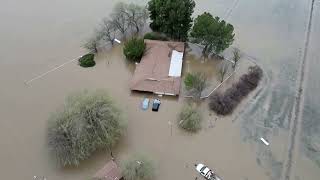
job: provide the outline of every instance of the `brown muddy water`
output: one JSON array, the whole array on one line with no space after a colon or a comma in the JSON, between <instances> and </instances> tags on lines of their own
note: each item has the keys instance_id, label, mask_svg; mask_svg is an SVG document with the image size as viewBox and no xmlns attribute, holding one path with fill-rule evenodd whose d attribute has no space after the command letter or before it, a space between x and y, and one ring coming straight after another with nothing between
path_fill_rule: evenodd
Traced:
<instances>
[{"instance_id":1,"label":"brown muddy water","mask_svg":"<svg viewBox=\"0 0 320 180\"><path fill-rule=\"evenodd\" d=\"M147 154L154 159L156 166L156 179L162 180L183 179L194 179L197 175L192 165L197 162L203 162L213 168L225 179L255 180L274 179L286 179L286 174L292 174L289 179L317 180L320 176L319 169L314 160L314 154L304 151L305 146L302 142L304 136L319 136L320 131L316 128L311 133L309 126L320 125L318 116L319 110L319 100L311 97L319 91L319 81L316 77L319 55L319 43L315 40L319 35L319 3L315 2L314 15L308 54L307 87L303 118L305 124L296 126L301 128L301 133L293 134L291 117L296 95L296 85L301 57L304 51L311 0L304 1L296 0L269 1L255 0L198 0L195 14L207 11L225 18L235 25L237 36L234 46L239 47L244 53L244 60L252 60L264 69L265 77L262 84L232 116L222 119L209 112L205 102L199 105L204 116L203 129L197 134L193 135L180 131L176 125L177 115L186 99L163 98L160 113L143 112L138 108L144 96L155 97L149 94L131 93L128 86L134 67L127 64L121 54L122 49L119 45L112 50L98 54L95 68L83 69L73 62L33 82L27 86L24 82L65 62L77 57L85 52L80 46L92 32L94 27L102 18L108 15L116 1L107 0L103 1L96 0L86 1L72 0L66 1L28 0L0 0L0 41L0 108L0 173L1 179L33 179L33 175L44 176L49 180L62 180L87 179L99 169L109 158L109 152L98 152L90 159L81 163L80 167L59 169L49 155L46 140L47 120L50 113L63 104L64 99L69 93L77 90L102 88L108 90L110 94L119 104L128 120L129 125L126 135L114 152L119 161L129 155L138 152ZM208 67L217 65L213 61L201 64L191 52L187 57L184 67L185 72L202 70L209 74L212 84L218 83L212 78L216 73ZM257 139L262 136L266 137L271 143L270 147L266 147ZM292 151L292 136L299 146ZM145 0L133 1L144 4ZM226 51L226 56L230 55L230 51ZM170 121L173 125L171 133Z\"/></svg>"}]
</instances>

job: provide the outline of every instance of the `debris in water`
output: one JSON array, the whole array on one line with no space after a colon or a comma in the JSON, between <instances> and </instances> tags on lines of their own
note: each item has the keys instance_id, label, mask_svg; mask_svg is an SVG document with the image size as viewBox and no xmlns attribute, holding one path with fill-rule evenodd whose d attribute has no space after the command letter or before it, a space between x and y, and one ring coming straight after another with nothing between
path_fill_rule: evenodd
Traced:
<instances>
[{"instance_id":1,"label":"debris in water","mask_svg":"<svg viewBox=\"0 0 320 180\"><path fill-rule=\"evenodd\" d=\"M115 38L114 41L120 44L121 42L121 41Z\"/></svg>"},{"instance_id":2,"label":"debris in water","mask_svg":"<svg viewBox=\"0 0 320 180\"><path fill-rule=\"evenodd\" d=\"M260 139L265 145L269 146L269 142L265 140L265 139L261 137Z\"/></svg>"}]
</instances>

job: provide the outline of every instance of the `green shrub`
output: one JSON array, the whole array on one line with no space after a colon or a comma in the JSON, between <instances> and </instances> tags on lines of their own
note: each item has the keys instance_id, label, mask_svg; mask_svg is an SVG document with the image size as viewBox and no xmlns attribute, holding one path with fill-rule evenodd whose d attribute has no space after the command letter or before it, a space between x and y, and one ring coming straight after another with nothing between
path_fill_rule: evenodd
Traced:
<instances>
[{"instance_id":1,"label":"green shrub","mask_svg":"<svg viewBox=\"0 0 320 180\"><path fill-rule=\"evenodd\" d=\"M96 62L95 64L94 57L95 55L90 53L88 54L87 54L83 56L79 59L79 65L83 67L91 67L95 66Z\"/></svg>"},{"instance_id":2,"label":"green shrub","mask_svg":"<svg viewBox=\"0 0 320 180\"><path fill-rule=\"evenodd\" d=\"M144 39L154 40L167 41L169 40L166 36L160 33L154 32L148 32L150 33L146 33L144 36Z\"/></svg>"},{"instance_id":3,"label":"green shrub","mask_svg":"<svg viewBox=\"0 0 320 180\"><path fill-rule=\"evenodd\" d=\"M123 53L124 51L124 54L128 60L131 60L136 62L140 62L145 50L146 46L143 39L137 38L135 37L125 43Z\"/></svg>"},{"instance_id":4,"label":"green shrub","mask_svg":"<svg viewBox=\"0 0 320 180\"><path fill-rule=\"evenodd\" d=\"M122 172L125 180L152 180L154 176L154 166L152 161L146 157L141 155L135 155L131 157L128 160L123 162L121 166Z\"/></svg>"},{"instance_id":5,"label":"green shrub","mask_svg":"<svg viewBox=\"0 0 320 180\"><path fill-rule=\"evenodd\" d=\"M207 84L207 79L205 74L201 73L188 73L185 78L184 81L185 88L189 91L189 94L197 98L200 98L201 96L202 91L206 88Z\"/></svg>"},{"instance_id":6,"label":"green shrub","mask_svg":"<svg viewBox=\"0 0 320 180\"><path fill-rule=\"evenodd\" d=\"M179 127L187 131L194 132L195 132L201 129L201 124L202 118L200 114L196 108L192 107L192 105L185 105L179 115L178 122Z\"/></svg>"},{"instance_id":7,"label":"green shrub","mask_svg":"<svg viewBox=\"0 0 320 180\"><path fill-rule=\"evenodd\" d=\"M79 165L80 161L86 159L97 149L105 149L110 150L119 140L125 128L125 124L121 116L120 110L116 107L114 103L104 90L96 90L98 91L91 92L85 91L72 94L68 96L62 109L51 115L49 123L48 136L48 144L51 151L60 165L64 166L69 165Z\"/></svg>"}]
</instances>

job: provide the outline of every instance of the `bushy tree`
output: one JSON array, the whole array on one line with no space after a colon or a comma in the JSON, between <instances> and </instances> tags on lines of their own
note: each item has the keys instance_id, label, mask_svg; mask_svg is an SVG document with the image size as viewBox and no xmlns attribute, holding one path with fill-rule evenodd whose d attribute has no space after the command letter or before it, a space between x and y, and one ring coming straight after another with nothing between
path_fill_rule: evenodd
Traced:
<instances>
[{"instance_id":1,"label":"bushy tree","mask_svg":"<svg viewBox=\"0 0 320 180\"><path fill-rule=\"evenodd\" d=\"M192 105L189 104L184 106L179 115L178 122L178 126L187 131L194 132L199 131L197 130L201 129L201 124L202 118L200 114L197 109L192 106Z\"/></svg>"},{"instance_id":2,"label":"bushy tree","mask_svg":"<svg viewBox=\"0 0 320 180\"><path fill-rule=\"evenodd\" d=\"M194 25L192 29L190 34L193 42L204 46L202 53L205 59L206 58L208 57L210 53L215 52L213 53L219 54L233 43L234 39L234 29L232 25L222 20L221 21L219 17L214 17L209 13L205 12L197 17L194 22Z\"/></svg>"},{"instance_id":3,"label":"bushy tree","mask_svg":"<svg viewBox=\"0 0 320 180\"><path fill-rule=\"evenodd\" d=\"M141 155L134 155L127 160L123 162L121 166L123 175L125 180L152 180L154 177L154 167L153 163L150 159L145 156Z\"/></svg>"},{"instance_id":4,"label":"bushy tree","mask_svg":"<svg viewBox=\"0 0 320 180\"><path fill-rule=\"evenodd\" d=\"M79 165L80 161L88 158L95 150L100 149L110 150L119 140L124 131L125 125L119 109L115 105L114 103L104 90L98 90L93 92L85 91L72 94L67 97L65 104L62 109L52 114L50 118L50 122L48 132L48 141L49 147L52 153L56 158L59 164L63 166L72 165Z\"/></svg>"},{"instance_id":5,"label":"bushy tree","mask_svg":"<svg viewBox=\"0 0 320 180\"><path fill-rule=\"evenodd\" d=\"M143 39L142 39L135 37L125 43L124 48L123 50L124 54L128 60L131 60L136 62L140 62L141 59L144 53L146 46Z\"/></svg>"},{"instance_id":6,"label":"bushy tree","mask_svg":"<svg viewBox=\"0 0 320 180\"><path fill-rule=\"evenodd\" d=\"M88 54L87 54L83 56L79 59L79 65L83 67L91 67L95 66L96 63L95 63L94 59L95 55L91 53L90 53Z\"/></svg>"},{"instance_id":7,"label":"bushy tree","mask_svg":"<svg viewBox=\"0 0 320 180\"><path fill-rule=\"evenodd\" d=\"M150 0L148 4L148 8L150 16L151 22L150 26L153 31L161 32L174 39L183 41L187 40L188 36L188 32L192 26L192 15L194 11L195 4L194 0Z\"/></svg>"},{"instance_id":8,"label":"bushy tree","mask_svg":"<svg viewBox=\"0 0 320 180\"><path fill-rule=\"evenodd\" d=\"M186 90L188 90L190 94L197 98L200 98L201 96L201 94L206 87L207 85L207 78L205 74L201 73L188 73L185 78L184 81L184 85L185 83Z\"/></svg>"}]
</instances>

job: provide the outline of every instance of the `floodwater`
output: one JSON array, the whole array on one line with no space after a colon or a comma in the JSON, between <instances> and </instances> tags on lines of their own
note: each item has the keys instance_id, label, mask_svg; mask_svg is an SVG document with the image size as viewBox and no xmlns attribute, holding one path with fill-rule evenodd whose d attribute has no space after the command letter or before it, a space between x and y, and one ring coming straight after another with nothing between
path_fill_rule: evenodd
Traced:
<instances>
[{"instance_id":1,"label":"floodwater","mask_svg":"<svg viewBox=\"0 0 320 180\"><path fill-rule=\"evenodd\" d=\"M244 52L243 61L249 60L259 64L263 68L265 75L262 85L236 112L233 116L221 119L208 111L206 102L199 105L204 117L203 130L193 136L179 130L176 125L176 116L186 99L163 98L160 113L140 112L139 105L144 96L155 97L151 95L131 93L128 86L133 68L123 60L121 45L99 54L97 58L97 64L94 68L82 69L75 62L67 65L26 86L24 82L69 60L77 57L85 52L80 46L93 31L93 27L104 17L108 15L116 1L106 0L77 1L19 0L0 0L0 19L1 23L0 34L1 43L0 47L0 115L0 171L1 179L32 179L34 175L45 176L49 180L61 180L86 179L96 172L109 158L109 153L99 152L76 168L58 169L49 155L46 140L47 121L49 114L62 104L68 93L79 90L102 88L107 90L123 110L129 124L127 134L113 153L121 160L132 153L143 152L155 160L157 180L193 179L197 176L192 164L199 162L204 162L214 169L225 179L256 180L283 179L290 173L289 179L317 180L320 175L315 160L316 154L305 151L306 146L303 142L304 136L319 137L320 129L314 128L310 132L310 126L319 127L319 97L317 93L320 89L317 68L319 59L320 15L319 2L315 1L307 55L306 87L304 92L302 123L297 122L298 133L292 133L295 122L292 114L295 105L301 61L305 50L308 22L312 0L274 0L270 1L256 0L198 0L195 14L206 11L224 18L234 24L237 35L234 45ZM202 66L189 57L191 71L196 71ZM271 144L268 148L257 140L263 135ZM136 1L142 4L146 0Z\"/></svg>"}]
</instances>

